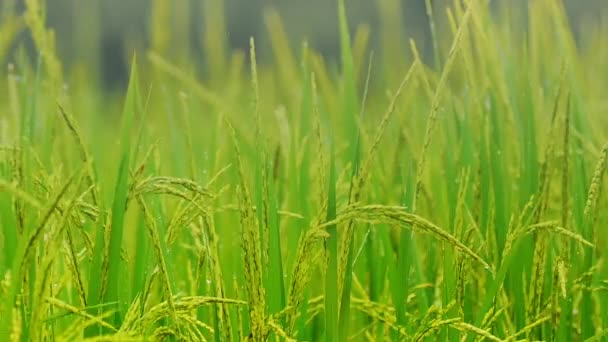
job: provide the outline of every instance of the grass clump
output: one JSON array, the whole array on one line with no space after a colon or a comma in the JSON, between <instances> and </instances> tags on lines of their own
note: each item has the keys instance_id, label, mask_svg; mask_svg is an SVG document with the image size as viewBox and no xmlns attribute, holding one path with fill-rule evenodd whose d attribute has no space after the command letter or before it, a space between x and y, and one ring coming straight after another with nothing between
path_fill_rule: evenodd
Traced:
<instances>
[{"instance_id":1,"label":"grass clump","mask_svg":"<svg viewBox=\"0 0 608 342\"><path fill-rule=\"evenodd\" d=\"M337 0L340 60L325 59L311 43L293 51L279 13L269 8L265 15L273 61L259 64L253 38L248 53L228 49L223 1L205 1L204 65L191 55L195 48L171 43L185 26L184 22L173 32L166 23L187 7L172 7L168 1L155 1L150 20L151 48L132 62L129 85L124 97L113 95L95 82L83 82L82 69L72 71L57 55L54 32L46 27L43 1L27 0L23 15L8 1L0 21L0 60L4 64L0 98L0 340L123 341L165 340L222 341L472 340L509 341L523 340L602 341L608 330L608 267L605 261L606 187L608 125L604 95L599 89L607 89L606 27L588 25L582 39L575 40L560 1L539 0L529 5L526 32L511 11L494 9L484 1L456 1L444 10L425 1L434 52L429 64L419 51L420 44L404 41L397 1L377 1L383 21L376 46L371 39L373 30L363 23L351 33L345 0ZM28 30L39 57L8 51L19 31Z\"/></svg>"}]
</instances>

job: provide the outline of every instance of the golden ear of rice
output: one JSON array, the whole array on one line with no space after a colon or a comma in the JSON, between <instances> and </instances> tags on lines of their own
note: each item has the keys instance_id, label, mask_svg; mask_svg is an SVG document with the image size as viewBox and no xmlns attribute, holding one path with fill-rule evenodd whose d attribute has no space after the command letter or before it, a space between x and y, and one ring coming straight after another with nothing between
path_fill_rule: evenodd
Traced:
<instances>
[{"instance_id":1,"label":"golden ear of rice","mask_svg":"<svg viewBox=\"0 0 608 342\"><path fill-rule=\"evenodd\" d=\"M297 339L290 337L283 329L280 325L273 320L269 320L268 325L271 330L276 333L278 337L284 341L291 342L295 342L298 340Z\"/></svg>"},{"instance_id":2,"label":"golden ear of rice","mask_svg":"<svg viewBox=\"0 0 608 342\"><path fill-rule=\"evenodd\" d=\"M405 328L396 324L395 307L381 303L373 302L366 299L357 298L353 298L351 303L353 311L354 309L377 321L386 324L391 330L399 332L402 339L409 340L407 332Z\"/></svg>"},{"instance_id":3,"label":"golden ear of rice","mask_svg":"<svg viewBox=\"0 0 608 342\"><path fill-rule=\"evenodd\" d=\"M97 317L90 314L85 310L80 309L62 301L54 297L46 297L46 302L54 307L58 308L65 311L80 317L86 319L90 320L113 331L117 331L116 328L104 321L103 317Z\"/></svg>"},{"instance_id":4,"label":"golden ear of rice","mask_svg":"<svg viewBox=\"0 0 608 342\"><path fill-rule=\"evenodd\" d=\"M315 265L316 261L320 258L321 250L314 245L328 237L328 235L324 230L313 228L305 233L300 239L297 250L292 275L292 281L290 285L289 292L287 317L286 321L287 333L292 334L298 309L303 299L305 289L308 285L311 271Z\"/></svg>"},{"instance_id":5,"label":"golden ear of rice","mask_svg":"<svg viewBox=\"0 0 608 342\"><path fill-rule=\"evenodd\" d=\"M463 322L455 322L457 323L452 323L450 326L454 328L463 332L471 332L476 334L488 340L498 342L504 341L500 338L492 334L486 330L478 328L473 325Z\"/></svg>"},{"instance_id":6,"label":"golden ear of rice","mask_svg":"<svg viewBox=\"0 0 608 342\"><path fill-rule=\"evenodd\" d=\"M524 327L516 333L510 336L505 340L508 341L516 341L517 338L522 335L527 334L544 323L550 320L552 316L544 316L535 320L534 319L534 318L528 320L532 322Z\"/></svg>"},{"instance_id":7,"label":"golden ear of rice","mask_svg":"<svg viewBox=\"0 0 608 342\"><path fill-rule=\"evenodd\" d=\"M478 255L452 235L426 219L420 216L407 212L406 208L399 206L371 205L355 205L347 206L339 215L336 220L324 223L319 227L324 227L329 225L338 224L351 220L355 220L375 224L385 223L399 226L403 228L409 228L427 233L434 237L447 243L462 252L482 265L487 271L494 272L489 264Z\"/></svg>"},{"instance_id":8,"label":"golden ear of rice","mask_svg":"<svg viewBox=\"0 0 608 342\"><path fill-rule=\"evenodd\" d=\"M244 273L249 301L249 313L251 325L251 336L254 341L260 341L266 338L267 332L265 311L266 309L266 298L265 289L262 278L262 264L261 237L250 194L246 184L246 179L243 164L241 160L241 154L234 128L230 122L226 120L228 126L232 136L236 157L240 179L240 184L237 189L239 201L240 218L242 229L241 238L242 246L244 253Z\"/></svg>"},{"instance_id":9,"label":"golden ear of rice","mask_svg":"<svg viewBox=\"0 0 608 342\"><path fill-rule=\"evenodd\" d=\"M593 236L597 238L599 236L596 225L594 225L596 208L599 200L599 195L603 177L607 167L606 163L608 158L608 142L601 150L599 159L596 165L594 173L590 184L584 212L584 216L587 227L592 230Z\"/></svg>"},{"instance_id":10,"label":"golden ear of rice","mask_svg":"<svg viewBox=\"0 0 608 342\"><path fill-rule=\"evenodd\" d=\"M533 321L540 313L542 304L542 300L545 296L543 287L545 280L545 271L547 259L547 252L549 243L547 235L541 232L535 235L536 240L535 242L530 284L528 300L526 306L526 313L527 321Z\"/></svg>"},{"instance_id":11,"label":"golden ear of rice","mask_svg":"<svg viewBox=\"0 0 608 342\"><path fill-rule=\"evenodd\" d=\"M141 294L138 294L132 302L127 310L123 320L122 324L119 329L120 332L125 332L137 329L136 323L140 318L142 313L141 310L141 298L142 300Z\"/></svg>"},{"instance_id":12,"label":"golden ear of rice","mask_svg":"<svg viewBox=\"0 0 608 342\"><path fill-rule=\"evenodd\" d=\"M202 296L188 296L190 297L175 298L177 297L172 298L174 315L179 315L184 314L189 316L190 312L195 309L204 306L216 304L243 305L247 305L248 303L240 300L221 298ZM149 328L154 326L155 323L164 318L169 317L173 314L168 300L159 303L146 310L143 316L136 322L143 327Z\"/></svg>"}]
</instances>

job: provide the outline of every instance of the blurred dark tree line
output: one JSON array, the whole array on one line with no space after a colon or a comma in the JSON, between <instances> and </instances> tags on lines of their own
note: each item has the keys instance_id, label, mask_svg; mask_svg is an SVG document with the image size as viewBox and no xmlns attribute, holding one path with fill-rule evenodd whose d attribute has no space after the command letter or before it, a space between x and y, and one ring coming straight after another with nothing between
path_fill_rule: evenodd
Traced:
<instances>
[{"instance_id":1,"label":"blurred dark tree line","mask_svg":"<svg viewBox=\"0 0 608 342\"><path fill-rule=\"evenodd\" d=\"M147 49L150 45L151 17L154 0L46 0L48 25L55 29L58 49L62 59L70 66L87 65L96 65L105 84L112 87L124 84L126 78L128 53L135 49ZM223 0L227 33L227 42L230 48L247 48L249 36L254 36L258 42L261 61L267 60L270 55L268 51L268 37L264 23L264 10L274 8L280 14L293 47L297 47L304 38L315 48L330 58L336 56L338 49L338 37L336 1L332 0ZM402 19L402 28L405 35L416 39L424 54L430 55L429 32L424 0L346 0L350 22L353 29L360 23L368 23L372 30L372 43L379 38L374 36L377 27L382 26L379 2L397 2ZM203 55L201 46L204 38L205 0L170 0L173 26L166 29L174 33L171 45L186 46L189 52L198 58ZM601 20L601 13L608 9L608 0L563 0L574 29L588 22ZM496 0L492 1L511 8L525 18L525 9L529 0ZM444 8L454 0L432 0L436 18L445 18ZM22 11L26 0L17 0L18 8ZM20 41L28 41L27 34L23 34Z\"/></svg>"}]
</instances>

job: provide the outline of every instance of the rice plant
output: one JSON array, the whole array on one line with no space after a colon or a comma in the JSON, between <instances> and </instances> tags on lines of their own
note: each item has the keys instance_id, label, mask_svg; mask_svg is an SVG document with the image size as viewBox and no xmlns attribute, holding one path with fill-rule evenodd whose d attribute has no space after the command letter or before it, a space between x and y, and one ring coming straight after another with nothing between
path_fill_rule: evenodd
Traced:
<instances>
[{"instance_id":1,"label":"rice plant","mask_svg":"<svg viewBox=\"0 0 608 342\"><path fill-rule=\"evenodd\" d=\"M586 25L582 37L575 36L561 1L540 0L529 2L524 20L508 8L479 0L454 1L445 8L425 0L430 36L430 49L402 35L399 1L376 1L382 24L377 28L349 23L347 1L336 0L339 59L327 58L307 41L294 48L279 13L269 7L264 15L270 60L258 61L260 48L252 37L247 50L229 49L223 0L203 0L205 33L199 50L184 42L187 23L169 23L190 9L166 0L152 1L148 49L132 55L128 88L120 96L101 86L94 67L72 68L59 57L55 33L47 24L44 0L26 0L24 13L18 12L15 1L6 0L0 22L0 192L0 339L4 341L485 341L605 341L608 337L608 266L605 261L608 197L605 193L608 163L608 46L607 25ZM28 33L37 53L14 47L19 36Z\"/></svg>"}]
</instances>

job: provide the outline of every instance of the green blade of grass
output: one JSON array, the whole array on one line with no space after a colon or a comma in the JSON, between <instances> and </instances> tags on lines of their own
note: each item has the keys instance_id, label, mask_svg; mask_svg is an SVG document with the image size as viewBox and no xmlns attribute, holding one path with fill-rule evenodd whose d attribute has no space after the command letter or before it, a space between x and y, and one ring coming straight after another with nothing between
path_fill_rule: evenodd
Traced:
<instances>
[{"instance_id":1,"label":"green blade of grass","mask_svg":"<svg viewBox=\"0 0 608 342\"><path fill-rule=\"evenodd\" d=\"M405 327L407 325L406 306L406 302L408 294L410 271L412 263L412 259L416 258L416 252L413 248L413 231L407 230L401 230L399 241L399 246L395 276L392 280L391 284L396 311L397 325ZM402 203L404 207L411 207L413 203L414 190L415 186L415 171L410 163L409 171L404 172L405 176L403 188ZM394 338L398 337L395 332Z\"/></svg>"},{"instance_id":2,"label":"green blade of grass","mask_svg":"<svg viewBox=\"0 0 608 342\"><path fill-rule=\"evenodd\" d=\"M282 240L279 229L279 219L277 213L278 209L276 201L276 194L272 180L267 180L268 184L267 194L268 198L269 214L269 221L268 256L269 268L268 272L269 288L268 293L270 293L269 304L269 314L276 314L285 307L285 293L282 250L281 245Z\"/></svg>"},{"instance_id":3,"label":"green blade of grass","mask_svg":"<svg viewBox=\"0 0 608 342\"><path fill-rule=\"evenodd\" d=\"M325 328L325 342L335 341L339 341L338 329L339 315L338 270L338 235L337 226L334 224L327 227L327 231L330 237L326 240L327 264L327 271L325 275L325 292L324 296ZM336 185L335 154L333 144L330 147L329 178L327 200L328 205L327 214L327 221L332 221L336 219Z\"/></svg>"},{"instance_id":4,"label":"green blade of grass","mask_svg":"<svg viewBox=\"0 0 608 342\"><path fill-rule=\"evenodd\" d=\"M0 225L1 229L0 230L2 237L2 243L1 245L4 252L4 258L2 263L0 263L0 275L5 274L5 270L9 268L13 261L16 252L16 248L19 235L17 231L17 222L15 214L13 210L13 196L4 188L2 183L0 183Z\"/></svg>"},{"instance_id":5,"label":"green blade of grass","mask_svg":"<svg viewBox=\"0 0 608 342\"><path fill-rule=\"evenodd\" d=\"M357 147L352 143L356 141L355 137L358 133L358 126L357 117L359 113L358 106L357 86L354 71L354 65L348 24L344 0L338 0L339 29L340 35L340 53L342 66L343 88L343 121L344 137L350 138L350 142L347 156L355 156Z\"/></svg>"},{"instance_id":6,"label":"green blade of grass","mask_svg":"<svg viewBox=\"0 0 608 342\"><path fill-rule=\"evenodd\" d=\"M101 303L114 302L119 302L118 309L112 320L115 326L120 326L126 309L126 305L120 295L121 267L123 262L121 258L121 253L124 231L124 222L128 192L129 170L133 137L131 133L134 124L135 118L141 109L139 105L140 103L136 62L133 60L129 85L127 92L123 114L120 140L120 162L117 175L112 206L112 213L110 222L109 247L107 265L106 292L99 295L102 299ZM90 281L100 281L100 279L93 279ZM92 305L99 304L92 301Z\"/></svg>"},{"instance_id":7,"label":"green blade of grass","mask_svg":"<svg viewBox=\"0 0 608 342\"><path fill-rule=\"evenodd\" d=\"M344 0L338 0L338 9L340 40L340 49L344 92L343 105L345 135L351 143L348 148L348 156L352 156L352 167L351 184L349 198L349 203L352 199L354 189L359 174L361 141L358 118L363 113L358 110L357 88L352 49L346 10ZM339 279L343 278L343 284L338 284L339 298L338 329L338 341L347 341L350 321L350 303L351 291L354 236L353 222L349 222L344 238L346 242L343 246L341 260L346 260L346 264L342 266L342 269L337 270L345 274L338 274Z\"/></svg>"}]
</instances>

